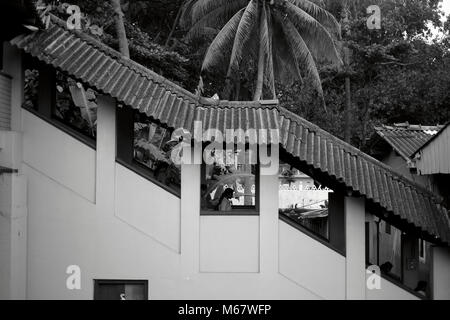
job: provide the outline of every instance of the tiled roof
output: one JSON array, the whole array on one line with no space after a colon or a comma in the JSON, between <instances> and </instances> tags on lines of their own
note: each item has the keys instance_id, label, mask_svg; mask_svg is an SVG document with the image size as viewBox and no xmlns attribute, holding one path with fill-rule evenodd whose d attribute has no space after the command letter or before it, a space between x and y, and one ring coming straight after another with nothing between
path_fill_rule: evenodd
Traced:
<instances>
[{"instance_id":1,"label":"tiled roof","mask_svg":"<svg viewBox=\"0 0 450 320\"><path fill-rule=\"evenodd\" d=\"M402 124L395 124L391 126L385 125L375 127L376 133L381 137L396 151L407 161L411 160L413 154L429 140L441 130L443 126L432 126L412 125L406 123Z\"/></svg>"},{"instance_id":2,"label":"tiled roof","mask_svg":"<svg viewBox=\"0 0 450 320\"><path fill-rule=\"evenodd\" d=\"M67 31L63 22L53 17L53 24L49 29L40 31L32 35L18 37L11 43L42 61L64 72L98 91L112 96L122 103L140 111L172 128L184 128L192 131L194 120L202 120L207 129L245 129L249 128L280 129L281 147L296 159L321 172L340 184L358 193L382 208L417 228L437 242L450 244L450 223L446 209L439 204L440 200L426 190L394 172L388 167L298 116L273 103L219 101L198 97L142 66L128 59L122 57L112 49L79 31Z\"/></svg>"}]
</instances>

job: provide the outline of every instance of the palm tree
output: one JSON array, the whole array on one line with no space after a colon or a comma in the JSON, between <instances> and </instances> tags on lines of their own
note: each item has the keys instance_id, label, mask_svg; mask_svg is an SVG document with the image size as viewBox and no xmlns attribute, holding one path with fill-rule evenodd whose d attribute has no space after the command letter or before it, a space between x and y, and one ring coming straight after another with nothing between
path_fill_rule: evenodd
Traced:
<instances>
[{"instance_id":1,"label":"palm tree","mask_svg":"<svg viewBox=\"0 0 450 320\"><path fill-rule=\"evenodd\" d=\"M114 19L116 28L116 32L119 44L119 50L122 55L127 58L129 58L130 57L129 48L123 17L123 13L120 0L111 0L111 4L114 12Z\"/></svg>"},{"instance_id":2,"label":"palm tree","mask_svg":"<svg viewBox=\"0 0 450 320\"><path fill-rule=\"evenodd\" d=\"M257 73L255 90L253 100L262 100L265 87L275 99L275 78L283 83L287 83L308 78L321 97L323 93L316 61L319 59L326 60L337 65L343 64L335 45L335 39L340 38L340 26L336 19L327 11L317 4L317 0L190 0L185 2L185 11L191 14L183 14L182 23L191 25L187 37L192 38L201 35L205 32L210 33L212 29L220 30L208 48L202 67L202 72L216 70L225 65L228 66L226 77L225 94L229 93L232 79L236 81L240 69L247 58L253 58L257 63Z\"/></svg>"}]
</instances>

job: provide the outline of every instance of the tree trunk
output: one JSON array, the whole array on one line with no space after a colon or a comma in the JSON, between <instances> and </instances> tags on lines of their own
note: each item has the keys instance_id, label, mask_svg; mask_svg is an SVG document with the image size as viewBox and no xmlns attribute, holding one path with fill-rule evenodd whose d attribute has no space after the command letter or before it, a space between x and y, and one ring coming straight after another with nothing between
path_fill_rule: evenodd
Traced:
<instances>
[{"instance_id":1,"label":"tree trunk","mask_svg":"<svg viewBox=\"0 0 450 320\"><path fill-rule=\"evenodd\" d=\"M116 27L116 31L119 44L119 49L121 54L126 57L128 58L130 57L129 50L128 42L125 29L123 17L123 12L122 12L120 0L111 0L111 4L113 8L114 12L114 18Z\"/></svg>"},{"instance_id":2,"label":"tree trunk","mask_svg":"<svg viewBox=\"0 0 450 320\"><path fill-rule=\"evenodd\" d=\"M269 57L268 55L269 63L268 61L270 70L271 68L272 74L271 79L269 79L270 83L270 88L272 95L272 99L277 99L276 89L275 82L274 59L273 61L273 37L272 26L270 18L270 15L268 15L269 39Z\"/></svg>"},{"instance_id":3,"label":"tree trunk","mask_svg":"<svg viewBox=\"0 0 450 320\"><path fill-rule=\"evenodd\" d=\"M255 92L253 100L258 101L262 99L264 82L264 75L265 59L265 55L263 43L263 30L265 14L261 14L260 19L260 34L259 45L258 64L257 79ZM264 6L263 9L264 11Z\"/></svg>"},{"instance_id":4,"label":"tree trunk","mask_svg":"<svg viewBox=\"0 0 450 320\"><path fill-rule=\"evenodd\" d=\"M172 27L170 32L167 38L165 43L165 47L168 47L171 39L179 23L183 10L184 5L182 2L181 5L179 9Z\"/></svg>"},{"instance_id":5,"label":"tree trunk","mask_svg":"<svg viewBox=\"0 0 450 320\"><path fill-rule=\"evenodd\" d=\"M262 43L260 43L259 53L258 64L258 72L256 86L255 92L253 100L258 101L262 99L262 95L264 80L264 51Z\"/></svg>"},{"instance_id":6,"label":"tree trunk","mask_svg":"<svg viewBox=\"0 0 450 320\"><path fill-rule=\"evenodd\" d=\"M222 92L222 95L223 99L228 100L232 100L232 87L233 87L231 78L228 75L225 80L225 83L224 88Z\"/></svg>"},{"instance_id":7,"label":"tree trunk","mask_svg":"<svg viewBox=\"0 0 450 320\"><path fill-rule=\"evenodd\" d=\"M241 83L240 79L238 79L235 86L234 100L237 101L241 100L240 99L240 95Z\"/></svg>"},{"instance_id":8,"label":"tree trunk","mask_svg":"<svg viewBox=\"0 0 450 320\"><path fill-rule=\"evenodd\" d=\"M350 50L346 42L344 42L344 60L346 72L347 74L345 80L345 84L346 104L345 113L344 136L344 140L348 143L352 142L351 141L352 112L351 87L351 82L348 73L350 70ZM350 32L348 28L349 26L350 13L349 4L349 0L344 1L344 19L343 23L346 28L346 36L349 36Z\"/></svg>"},{"instance_id":9,"label":"tree trunk","mask_svg":"<svg viewBox=\"0 0 450 320\"><path fill-rule=\"evenodd\" d=\"M350 77L347 75L345 79L346 102L345 117L345 141L349 143L351 142L351 124L352 116L351 111L352 107L351 98L351 86Z\"/></svg>"}]
</instances>

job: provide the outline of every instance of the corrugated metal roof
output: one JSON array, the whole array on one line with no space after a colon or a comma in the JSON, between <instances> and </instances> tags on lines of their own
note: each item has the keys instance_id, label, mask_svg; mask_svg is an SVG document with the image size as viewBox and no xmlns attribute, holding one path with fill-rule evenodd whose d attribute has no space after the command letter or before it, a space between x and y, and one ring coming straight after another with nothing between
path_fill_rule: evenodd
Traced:
<instances>
[{"instance_id":1,"label":"corrugated metal roof","mask_svg":"<svg viewBox=\"0 0 450 320\"><path fill-rule=\"evenodd\" d=\"M407 161L410 161L414 152L416 151L441 130L443 126L433 126L411 125L406 123L404 124L395 124L391 126L385 125L375 127L376 133L381 137L396 151Z\"/></svg>"},{"instance_id":2,"label":"corrugated metal roof","mask_svg":"<svg viewBox=\"0 0 450 320\"><path fill-rule=\"evenodd\" d=\"M450 174L450 122L442 128L442 129L415 152L412 156L416 164L417 169L420 174Z\"/></svg>"},{"instance_id":3,"label":"corrugated metal roof","mask_svg":"<svg viewBox=\"0 0 450 320\"><path fill-rule=\"evenodd\" d=\"M279 129L281 146L295 158L322 172L339 183L360 194L390 212L444 243L450 244L450 223L446 210L433 195L413 182L394 172L387 166L372 158L307 121L275 104L266 104L258 102L232 102L200 98L131 60L122 57L112 49L81 32L66 30L63 22L52 16L53 23L49 29L40 31L32 35L17 37L12 43L42 61L55 67L100 92L110 95L125 104L146 114L171 128L185 128L192 132L194 120L203 120L204 129Z\"/></svg>"}]
</instances>

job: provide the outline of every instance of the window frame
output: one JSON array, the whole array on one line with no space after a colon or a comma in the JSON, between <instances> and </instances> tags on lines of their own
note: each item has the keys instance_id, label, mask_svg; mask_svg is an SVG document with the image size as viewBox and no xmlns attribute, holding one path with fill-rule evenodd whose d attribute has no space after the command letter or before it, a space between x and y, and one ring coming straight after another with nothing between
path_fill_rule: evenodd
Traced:
<instances>
[{"instance_id":1,"label":"window frame","mask_svg":"<svg viewBox=\"0 0 450 320\"><path fill-rule=\"evenodd\" d=\"M433 295L432 270L433 266L432 265L433 261L431 261L429 279L427 282L428 289L427 290L427 295L422 295L415 291L412 287L405 283L406 281L405 276L405 272L408 272L406 262L409 258L406 247L410 244L417 242L417 266L415 271L419 277L420 273L419 269L419 265L422 260L420 256L420 240L426 246L426 241L422 239L417 235L413 233L407 233L387 219L378 216L369 211L367 213L373 216L374 218L373 222L377 225L377 233L374 238L376 242L376 250L375 255L377 261L366 261L366 266L373 265L381 266L379 256L381 234L387 230L378 227L381 222L391 226L391 235L392 233L392 226L399 231L401 235L400 242L400 276L390 273L381 272L381 277L386 280L394 284L417 297L423 300L432 299ZM371 235L366 235L366 248L369 248L365 255L370 257L370 246L367 241ZM424 247L424 253L426 251Z\"/></svg>"},{"instance_id":2,"label":"window frame","mask_svg":"<svg viewBox=\"0 0 450 320\"><path fill-rule=\"evenodd\" d=\"M36 63L35 67L39 72L39 79L36 109L30 108L23 105L21 107L39 118L52 125L79 141L95 150L97 139L90 136L59 118L54 115L54 111L56 107L56 71L53 67L45 65L45 64L28 55L26 55L23 61L23 71L26 68L25 63ZM22 100L24 101L25 97L23 92ZM67 76L66 74L60 71L63 75Z\"/></svg>"},{"instance_id":3,"label":"window frame","mask_svg":"<svg viewBox=\"0 0 450 320\"><path fill-rule=\"evenodd\" d=\"M142 301L149 300L148 284L148 280L138 280L130 279L126 280L114 279L94 279L94 287L93 300L99 300L98 297L100 285L109 285L107 284L113 285L117 285L124 284L122 285L133 284L143 284L144 286L144 300Z\"/></svg>"},{"instance_id":4,"label":"window frame","mask_svg":"<svg viewBox=\"0 0 450 320\"><path fill-rule=\"evenodd\" d=\"M427 259L426 251L427 248L426 241L421 238L418 239L419 243L418 245L419 251L419 261L423 263L425 263Z\"/></svg>"},{"instance_id":5,"label":"window frame","mask_svg":"<svg viewBox=\"0 0 450 320\"><path fill-rule=\"evenodd\" d=\"M385 233L389 235L390 235L392 234L391 225L387 222L385 220Z\"/></svg>"},{"instance_id":6,"label":"window frame","mask_svg":"<svg viewBox=\"0 0 450 320\"><path fill-rule=\"evenodd\" d=\"M279 219L284 222L331 249L344 257L346 256L346 244L345 233L346 227L345 222L344 199L345 195L338 189L334 188L328 184L311 177L314 176L291 161L286 156L280 155L280 164L283 163L287 164L305 174L315 181L321 184L322 187L327 187L332 191L331 193L335 198L331 201L330 197L328 198L329 204L329 210L332 208L330 204L333 204L333 210L337 210L333 215L328 215L328 239L320 234L315 232L286 215L278 211ZM279 186L280 176L277 173L278 181L278 190Z\"/></svg>"},{"instance_id":7,"label":"window frame","mask_svg":"<svg viewBox=\"0 0 450 320\"><path fill-rule=\"evenodd\" d=\"M202 203L201 198L202 196L201 187L204 182L206 171L206 165L202 157L200 184L200 196L198 200L200 204L200 216L260 216L260 166L259 157L257 157L257 164L255 164L256 171L255 174L255 206L249 206L246 208L236 208L231 211L227 211L207 210L203 209L201 205ZM202 147L202 155L204 149Z\"/></svg>"},{"instance_id":8,"label":"window frame","mask_svg":"<svg viewBox=\"0 0 450 320\"><path fill-rule=\"evenodd\" d=\"M125 105L117 103L116 106L116 163L121 165L139 175L143 178L153 183L164 190L181 199L181 183L180 186L180 190L176 190L165 184L159 181L155 178L151 169L134 159L134 125L135 113L139 111ZM153 122L161 126L161 124L153 120ZM180 171L180 182L181 180L181 169Z\"/></svg>"},{"instance_id":9,"label":"window frame","mask_svg":"<svg viewBox=\"0 0 450 320\"><path fill-rule=\"evenodd\" d=\"M95 141L97 140L97 128L96 131L95 137L89 135L85 132L73 125L66 122L65 120L58 117L55 115L57 101L56 82L56 72L58 72L64 76L70 78L75 81L80 82L75 79L69 76L63 72L58 70L55 70L54 74L53 72L53 81L55 85L53 86L52 91L53 100L52 101L51 112L50 116L53 121L58 122L69 130L82 137L86 140ZM38 111L39 109L39 104L38 106Z\"/></svg>"}]
</instances>

